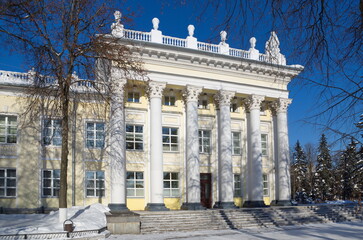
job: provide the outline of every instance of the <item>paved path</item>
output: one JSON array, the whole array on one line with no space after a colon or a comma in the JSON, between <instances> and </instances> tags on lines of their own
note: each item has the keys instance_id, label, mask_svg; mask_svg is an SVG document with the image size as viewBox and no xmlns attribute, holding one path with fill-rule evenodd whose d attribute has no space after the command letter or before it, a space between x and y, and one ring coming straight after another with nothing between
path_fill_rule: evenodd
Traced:
<instances>
[{"instance_id":1,"label":"paved path","mask_svg":"<svg viewBox=\"0 0 363 240\"><path fill-rule=\"evenodd\" d=\"M170 240L175 239L180 240L184 239L197 240L221 240L226 239L230 240L260 239L268 240L275 239L283 240L304 239L302 240L313 239L321 240L334 239L340 240L349 239L349 240L356 239L363 239L363 222L345 222L343 223L317 224L311 225L305 225L281 228L265 229L257 229L257 228L245 230L229 230L211 231L183 232L179 232L160 234L136 235L112 235L107 239L112 240Z\"/></svg>"}]
</instances>

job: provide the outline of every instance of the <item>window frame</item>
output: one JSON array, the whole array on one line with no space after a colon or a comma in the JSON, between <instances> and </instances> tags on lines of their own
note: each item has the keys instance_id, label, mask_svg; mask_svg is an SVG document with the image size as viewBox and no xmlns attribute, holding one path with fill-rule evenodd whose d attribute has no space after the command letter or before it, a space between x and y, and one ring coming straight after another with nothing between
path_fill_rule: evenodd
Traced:
<instances>
[{"instance_id":1,"label":"window frame","mask_svg":"<svg viewBox=\"0 0 363 240\"><path fill-rule=\"evenodd\" d=\"M232 131L231 135L232 141L232 155L237 156L241 156L242 154L242 145L241 136L242 136L241 132L237 131ZM238 134L238 146L235 145L234 140L235 140L234 138L234 134ZM239 149L239 153L236 153L236 149Z\"/></svg>"},{"instance_id":2,"label":"window frame","mask_svg":"<svg viewBox=\"0 0 363 240\"><path fill-rule=\"evenodd\" d=\"M60 182L60 169L42 169L42 187L41 185L42 191L42 198L59 198ZM49 187L45 187L44 184L46 179L50 179L51 183L51 186ZM47 171L51 172L51 177L49 178L44 178L44 172ZM44 193L44 189L50 189L51 193L51 195L45 195ZM55 171L59 171L59 177L57 178L54 177L54 173ZM59 181L59 187L54 186L54 181L57 180ZM57 191L58 189L58 195L54 194L56 189Z\"/></svg>"},{"instance_id":3,"label":"window frame","mask_svg":"<svg viewBox=\"0 0 363 240\"><path fill-rule=\"evenodd\" d=\"M163 148L163 152L179 152L179 128L175 127L164 127L163 125L162 130L162 138ZM172 134L172 129L175 129L177 132L177 134ZM164 129L168 129L168 134L164 134ZM172 143L172 139L174 138L175 140L175 137L177 141L176 143ZM164 140L167 137L169 140L170 141L166 142ZM176 150L174 150L173 151L172 146L176 146ZM169 149L165 149L165 146L169 147L167 148Z\"/></svg>"},{"instance_id":4,"label":"window frame","mask_svg":"<svg viewBox=\"0 0 363 240\"><path fill-rule=\"evenodd\" d=\"M131 151L144 151L144 127L143 125L131 124L126 124L125 129L126 140L125 138L126 146L126 150ZM128 126L132 126L133 131L132 132L128 132L127 129ZM136 132L136 127L141 127L142 132ZM141 143L141 149L137 149L135 145L139 144ZM136 141L136 137L138 136L141 137L142 140L140 141ZM133 148L128 148L128 143L131 143L133 146ZM133 138L133 140L128 140L128 133L129 135L129 136Z\"/></svg>"},{"instance_id":5,"label":"window frame","mask_svg":"<svg viewBox=\"0 0 363 240\"><path fill-rule=\"evenodd\" d=\"M0 144L7 145L13 145L18 143L18 116L16 115L14 115L0 114L0 117L4 117L5 119L4 124L3 126L0 122L0 127L3 127L4 129L4 134L2 135L0 131L0 136L2 136L4 137L4 142L0 142ZM9 117L15 117L16 121L16 124L14 125L9 124ZM15 137L15 142L9 142L9 137ZM13 131L15 126L15 134L8 133L11 128Z\"/></svg>"},{"instance_id":6,"label":"window frame","mask_svg":"<svg viewBox=\"0 0 363 240\"><path fill-rule=\"evenodd\" d=\"M180 198L180 185L179 176L180 176L179 172L164 172L163 175L163 197L166 198ZM165 183L169 183L169 187L165 187ZM177 183L177 187L173 187L173 183ZM176 173L176 178L173 178L173 175L174 177ZM177 194L174 194L174 192L177 192ZM170 176L167 178L168 174ZM168 194L164 194L167 192L168 192Z\"/></svg>"},{"instance_id":7,"label":"window frame","mask_svg":"<svg viewBox=\"0 0 363 240\"><path fill-rule=\"evenodd\" d=\"M269 155L268 151L269 143L268 145L268 140L269 138L267 133L261 133L261 155L263 156L267 156ZM263 136L266 136L266 141L263 141ZM263 147L263 143L265 143L266 147Z\"/></svg>"},{"instance_id":8,"label":"window frame","mask_svg":"<svg viewBox=\"0 0 363 240\"><path fill-rule=\"evenodd\" d=\"M268 174L264 174L262 175L263 187L263 196L265 197L269 197L270 193L269 188L269 183Z\"/></svg>"},{"instance_id":9,"label":"window frame","mask_svg":"<svg viewBox=\"0 0 363 240\"><path fill-rule=\"evenodd\" d=\"M42 142L43 146L60 147L62 146L62 119L58 118L50 118L46 117L42 119ZM54 135L56 131L54 130L58 130L60 133L60 135L59 137L55 137ZM51 133L49 136L45 134L46 129L50 129ZM49 127L45 125L46 121L50 121L51 122L51 126ZM54 123L55 121L59 121L59 130L57 128ZM54 139L59 139L60 143L58 144L54 144ZM50 139L50 143L47 143L46 141L46 137L49 137Z\"/></svg>"},{"instance_id":10,"label":"window frame","mask_svg":"<svg viewBox=\"0 0 363 240\"><path fill-rule=\"evenodd\" d=\"M3 186L0 186L0 189L4 189L4 195L0 195L0 198L16 198L17 196L17 182L18 184L17 177L17 172L16 168L0 168L0 171L4 171L4 175L3 178L0 174L0 179L3 179L4 181ZM15 190L15 194L13 195L8 195L8 189L13 189ZM15 176L7 176L9 175L8 171L11 170L15 171ZM15 180L15 186L9 186L9 180Z\"/></svg>"},{"instance_id":11,"label":"window frame","mask_svg":"<svg viewBox=\"0 0 363 240\"><path fill-rule=\"evenodd\" d=\"M135 90L127 92L127 102L132 103L141 103L140 99L141 97L141 95L139 91L133 91ZM131 93L131 98L130 96Z\"/></svg>"},{"instance_id":12,"label":"window frame","mask_svg":"<svg viewBox=\"0 0 363 240\"><path fill-rule=\"evenodd\" d=\"M126 194L127 198L144 198L145 196L145 185L144 172L140 171L127 171L126 176ZM136 186L141 183L142 183L142 188ZM142 192L142 195L138 195L138 192ZM131 175L131 173L133 178L129 178L130 174ZM142 178L138 178L141 174ZM132 190L133 194L129 194ZM132 187L128 187L131 185L132 185ZM136 191L138 190L143 190L141 191Z\"/></svg>"},{"instance_id":13,"label":"window frame","mask_svg":"<svg viewBox=\"0 0 363 240\"><path fill-rule=\"evenodd\" d=\"M105 179L105 171L99 170L88 170L86 171L85 172L85 194L86 198L104 198L106 194ZM87 184L89 181L93 181L93 187L88 187ZM94 194L92 195L88 195L88 191L86 190L93 190L94 192ZM89 173L91 173L93 174L93 178L87 178L87 174ZM101 182L103 186L104 187L97 187L97 182ZM103 177L104 178L96 178L98 177L97 174L99 174L102 173ZM98 191L98 193L103 192L103 195L97 194Z\"/></svg>"},{"instance_id":14,"label":"window frame","mask_svg":"<svg viewBox=\"0 0 363 240\"><path fill-rule=\"evenodd\" d=\"M233 191L233 196L236 197L242 197L242 195L241 174L237 173L239 174L234 174L233 181L234 186ZM239 179L236 179L237 178Z\"/></svg>"},{"instance_id":15,"label":"window frame","mask_svg":"<svg viewBox=\"0 0 363 240\"><path fill-rule=\"evenodd\" d=\"M210 130L203 129L199 129L198 131L199 149L199 153L204 154L210 154L211 152L211 145L212 131ZM204 144L204 140L208 140L208 146L205 146ZM205 137L205 133L208 132L209 134L209 136ZM206 148L209 147L208 151L205 151L205 147Z\"/></svg>"},{"instance_id":16,"label":"window frame","mask_svg":"<svg viewBox=\"0 0 363 240\"><path fill-rule=\"evenodd\" d=\"M85 148L92 149L101 149L105 148L105 138L106 134L105 133L106 127L106 123L101 121L86 121L85 124ZM99 132L101 131L98 131L96 125L98 124L103 124L102 137L102 139L97 139L97 132ZM90 132L92 131L93 135L93 139L89 139L88 134L88 132ZM93 124L93 129L91 130L88 130L88 124ZM102 146L97 146L97 141L102 141ZM93 142L93 146L88 146L88 141L92 141Z\"/></svg>"}]
</instances>

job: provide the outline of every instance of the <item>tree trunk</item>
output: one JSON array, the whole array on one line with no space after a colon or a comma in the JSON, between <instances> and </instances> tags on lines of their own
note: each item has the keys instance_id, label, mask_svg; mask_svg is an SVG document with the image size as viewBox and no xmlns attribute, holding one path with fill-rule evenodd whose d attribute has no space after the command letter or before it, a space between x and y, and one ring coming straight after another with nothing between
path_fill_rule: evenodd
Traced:
<instances>
[{"instance_id":1,"label":"tree trunk","mask_svg":"<svg viewBox=\"0 0 363 240\"><path fill-rule=\"evenodd\" d=\"M67 79L66 82L61 85L62 90L62 94L60 98L61 102L62 116L62 137L61 160L61 166L60 181L59 204L60 213L59 218L60 222L63 222L67 216L67 180L68 160L68 156L69 150L68 146L69 130L69 116L68 112L69 108L69 85Z\"/></svg>"}]
</instances>

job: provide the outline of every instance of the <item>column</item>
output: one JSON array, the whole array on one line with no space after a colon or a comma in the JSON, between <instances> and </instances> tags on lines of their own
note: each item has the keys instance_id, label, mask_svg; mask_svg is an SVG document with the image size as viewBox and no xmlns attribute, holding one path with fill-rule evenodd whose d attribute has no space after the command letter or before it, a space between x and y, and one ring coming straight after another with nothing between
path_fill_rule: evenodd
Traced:
<instances>
[{"instance_id":1,"label":"column","mask_svg":"<svg viewBox=\"0 0 363 240\"><path fill-rule=\"evenodd\" d=\"M186 202L182 204L182 209L187 210L201 210L205 208L201 205L200 178L200 167L199 150L198 117L198 95L202 92L202 88L188 85L185 90L186 112L186 177L187 185L186 198Z\"/></svg>"},{"instance_id":2,"label":"column","mask_svg":"<svg viewBox=\"0 0 363 240\"><path fill-rule=\"evenodd\" d=\"M122 76L120 70L116 68L111 68L111 81L112 85L111 100L110 127L110 160L111 182L111 203L108 205L112 214L117 213L129 212L126 206L126 163L125 140L125 125L124 102L124 87L127 81Z\"/></svg>"},{"instance_id":3,"label":"column","mask_svg":"<svg viewBox=\"0 0 363 240\"><path fill-rule=\"evenodd\" d=\"M288 138L287 113L287 106L293 101L290 99L286 99L280 98L272 104L273 110L276 115L277 139L277 160L275 161L276 177L275 181L277 186L276 200L271 203L273 205L283 206L287 206L292 205L291 200L290 191L291 187L290 178L289 147Z\"/></svg>"},{"instance_id":4,"label":"column","mask_svg":"<svg viewBox=\"0 0 363 240\"><path fill-rule=\"evenodd\" d=\"M163 211L168 210L165 206L163 196L163 154L162 131L162 93L166 85L166 83L151 81L149 81L148 88L150 107L150 147L150 183L149 181L150 197L149 202L144 210L155 211Z\"/></svg>"},{"instance_id":5,"label":"column","mask_svg":"<svg viewBox=\"0 0 363 240\"><path fill-rule=\"evenodd\" d=\"M234 96L235 92L223 90L220 90L216 96L217 101L219 106L218 127L218 135L219 133L218 142L218 175L219 196L219 200L214 207L219 208L227 209L228 208L236 208L233 198L233 178L232 155L232 148L231 127L230 106L231 100Z\"/></svg>"},{"instance_id":6,"label":"column","mask_svg":"<svg viewBox=\"0 0 363 240\"><path fill-rule=\"evenodd\" d=\"M261 104L264 99L264 96L255 95L251 95L246 101L246 107L249 112L247 122L248 120L248 147L249 152L248 156L247 165L249 175L248 178L248 199L244 203L243 207L265 207L263 199L263 188L262 157L261 142L260 119L260 108Z\"/></svg>"}]
</instances>

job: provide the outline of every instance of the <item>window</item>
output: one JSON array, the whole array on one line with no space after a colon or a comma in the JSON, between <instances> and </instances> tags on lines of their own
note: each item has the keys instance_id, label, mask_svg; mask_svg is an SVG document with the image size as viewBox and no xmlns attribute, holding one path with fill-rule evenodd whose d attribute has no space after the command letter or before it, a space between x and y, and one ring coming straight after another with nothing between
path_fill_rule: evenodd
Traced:
<instances>
[{"instance_id":1,"label":"window","mask_svg":"<svg viewBox=\"0 0 363 240\"><path fill-rule=\"evenodd\" d=\"M10 169L0 169L0 197L15 197L16 195L16 169L12 169L8 168Z\"/></svg>"},{"instance_id":2,"label":"window","mask_svg":"<svg viewBox=\"0 0 363 240\"><path fill-rule=\"evenodd\" d=\"M179 197L179 182L178 173L166 172L164 172L164 197Z\"/></svg>"},{"instance_id":3,"label":"window","mask_svg":"<svg viewBox=\"0 0 363 240\"><path fill-rule=\"evenodd\" d=\"M43 141L44 145L49 145L60 146L62 143L62 137L61 133L62 131L61 120L59 119L44 119L43 124Z\"/></svg>"},{"instance_id":4,"label":"window","mask_svg":"<svg viewBox=\"0 0 363 240\"><path fill-rule=\"evenodd\" d=\"M199 130L199 152L202 153L210 153L210 140L211 132L207 130Z\"/></svg>"},{"instance_id":5,"label":"window","mask_svg":"<svg viewBox=\"0 0 363 240\"><path fill-rule=\"evenodd\" d=\"M140 94L139 92L131 91L133 92L128 92L128 95L127 102L139 103L140 101Z\"/></svg>"},{"instance_id":6,"label":"window","mask_svg":"<svg viewBox=\"0 0 363 240\"><path fill-rule=\"evenodd\" d=\"M59 196L60 182L60 171L59 169L57 170L43 170L42 179L42 196L47 197L57 197Z\"/></svg>"},{"instance_id":7,"label":"window","mask_svg":"<svg viewBox=\"0 0 363 240\"><path fill-rule=\"evenodd\" d=\"M162 130L163 146L163 150L166 151L178 151L178 128L173 128L163 127Z\"/></svg>"},{"instance_id":8,"label":"window","mask_svg":"<svg viewBox=\"0 0 363 240\"><path fill-rule=\"evenodd\" d=\"M87 123L86 124L86 144L87 148L102 148L104 147L105 139L105 124L101 122L89 122Z\"/></svg>"},{"instance_id":9,"label":"window","mask_svg":"<svg viewBox=\"0 0 363 240\"><path fill-rule=\"evenodd\" d=\"M239 132L232 132L232 154L235 155L241 155L241 133Z\"/></svg>"},{"instance_id":10,"label":"window","mask_svg":"<svg viewBox=\"0 0 363 240\"><path fill-rule=\"evenodd\" d=\"M104 171L86 171L86 196L89 197L101 197L105 196L105 178Z\"/></svg>"},{"instance_id":11,"label":"window","mask_svg":"<svg viewBox=\"0 0 363 240\"><path fill-rule=\"evenodd\" d=\"M201 109L208 109L208 95L205 93L199 98L198 103L198 108Z\"/></svg>"},{"instance_id":12,"label":"window","mask_svg":"<svg viewBox=\"0 0 363 240\"><path fill-rule=\"evenodd\" d=\"M126 149L131 150L143 150L143 126L133 125L126 125Z\"/></svg>"},{"instance_id":13,"label":"window","mask_svg":"<svg viewBox=\"0 0 363 240\"><path fill-rule=\"evenodd\" d=\"M238 104L236 103L231 103L230 108L230 112L234 112L234 113L238 112Z\"/></svg>"},{"instance_id":14,"label":"window","mask_svg":"<svg viewBox=\"0 0 363 240\"><path fill-rule=\"evenodd\" d=\"M268 138L267 134L261 134L261 151L263 156L267 156L268 154L268 143L267 145Z\"/></svg>"},{"instance_id":15,"label":"window","mask_svg":"<svg viewBox=\"0 0 363 240\"><path fill-rule=\"evenodd\" d=\"M241 175L239 174L234 174L234 197L240 197L242 196L241 192L242 194L241 189Z\"/></svg>"},{"instance_id":16,"label":"window","mask_svg":"<svg viewBox=\"0 0 363 240\"><path fill-rule=\"evenodd\" d=\"M265 196L269 196L269 188L268 179L268 175L264 174L263 175L263 195Z\"/></svg>"},{"instance_id":17,"label":"window","mask_svg":"<svg viewBox=\"0 0 363 240\"><path fill-rule=\"evenodd\" d=\"M175 106L176 99L175 96L164 96L164 105L171 106Z\"/></svg>"},{"instance_id":18,"label":"window","mask_svg":"<svg viewBox=\"0 0 363 240\"><path fill-rule=\"evenodd\" d=\"M17 118L16 116L12 116L0 115L0 143L17 143Z\"/></svg>"},{"instance_id":19,"label":"window","mask_svg":"<svg viewBox=\"0 0 363 240\"><path fill-rule=\"evenodd\" d=\"M127 172L127 178L126 182L127 188L127 196L130 197L143 197L144 195L144 183L143 172Z\"/></svg>"}]
</instances>

